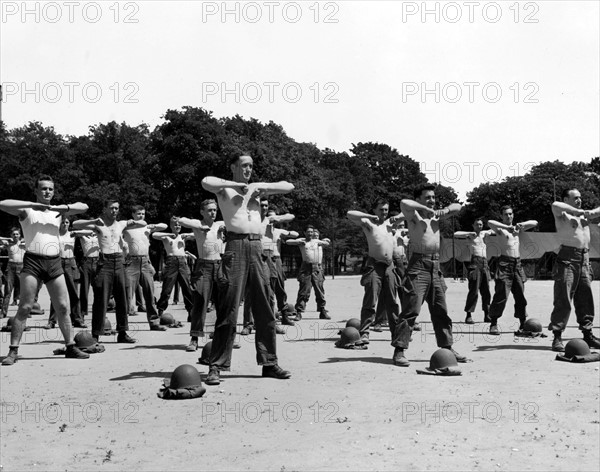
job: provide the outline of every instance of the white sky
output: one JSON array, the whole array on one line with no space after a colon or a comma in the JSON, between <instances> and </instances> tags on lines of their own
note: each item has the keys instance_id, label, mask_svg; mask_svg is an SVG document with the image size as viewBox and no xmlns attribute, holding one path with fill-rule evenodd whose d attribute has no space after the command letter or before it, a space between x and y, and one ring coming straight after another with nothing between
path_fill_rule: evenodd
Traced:
<instances>
[{"instance_id":1,"label":"white sky","mask_svg":"<svg viewBox=\"0 0 600 472\"><path fill-rule=\"evenodd\" d=\"M587 161L600 154L599 1L474 2L377 2L373 1L299 2L101 1L29 2L1 1L0 77L3 87L2 117L10 129L37 120L63 134L86 134L89 125L111 121L157 125L165 111L188 105L212 110L216 117L239 115L279 123L293 139L345 152L353 143L373 141L386 143L417 161L430 180L453 186L464 200L467 191L485 181L524 174L533 163L550 160Z\"/></svg>"}]
</instances>

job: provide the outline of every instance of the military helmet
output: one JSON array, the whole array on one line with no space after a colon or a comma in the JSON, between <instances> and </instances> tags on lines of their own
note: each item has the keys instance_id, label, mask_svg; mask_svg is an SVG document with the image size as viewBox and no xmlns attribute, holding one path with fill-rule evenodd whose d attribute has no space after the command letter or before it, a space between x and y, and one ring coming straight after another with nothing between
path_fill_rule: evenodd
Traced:
<instances>
[{"instance_id":1,"label":"military helmet","mask_svg":"<svg viewBox=\"0 0 600 472\"><path fill-rule=\"evenodd\" d=\"M199 359L199 363L205 365L209 365L210 353L211 353L212 345L212 341L208 341L202 349L201 357Z\"/></svg>"},{"instance_id":2,"label":"military helmet","mask_svg":"<svg viewBox=\"0 0 600 472\"><path fill-rule=\"evenodd\" d=\"M542 329L542 324L539 319L533 318L530 318L526 319L523 325L523 331L527 331L533 333L541 333L543 328Z\"/></svg>"},{"instance_id":3,"label":"military helmet","mask_svg":"<svg viewBox=\"0 0 600 472\"><path fill-rule=\"evenodd\" d=\"M89 331L85 330L86 331L81 331L74 336L75 345L79 348L84 348L92 346L97 343L96 342L92 335Z\"/></svg>"},{"instance_id":4,"label":"military helmet","mask_svg":"<svg viewBox=\"0 0 600 472\"><path fill-rule=\"evenodd\" d=\"M160 325L170 325L174 323L175 321L173 315L167 312L163 312L160 316Z\"/></svg>"},{"instance_id":5,"label":"military helmet","mask_svg":"<svg viewBox=\"0 0 600 472\"><path fill-rule=\"evenodd\" d=\"M351 318L347 320L346 325L347 328L350 327L354 328L358 330L360 329L360 327L361 323L359 319L355 318Z\"/></svg>"},{"instance_id":6,"label":"military helmet","mask_svg":"<svg viewBox=\"0 0 600 472\"><path fill-rule=\"evenodd\" d=\"M571 339L565 346L565 357L569 359L573 358L575 356L585 356L590 354L590 349L587 343L582 339Z\"/></svg>"},{"instance_id":7,"label":"military helmet","mask_svg":"<svg viewBox=\"0 0 600 472\"><path fill-rule=\"evenodd\" d=\"M359 332L357 328L351 327L347 327L341 330L340 335L339 345L344 346L350 345L360 341L361 337Z\"/></svg>"},{"instance_id":8,"label":"military helmet","mask_svg":"<svg viewBox=\"0 0 600 472\"><path fill-rule=\"evenodd\" d=\"M454 366L458 366L457 360L453 352L449 349L442 348L435 351L432 355L430 359L430 364L429 369L432 370L440 369Z\"/></svg>"},{"instance_id":9,"label":"military helmet","mask_svg":"<svg viewBox=\"0 0 600 472\"><path fill-rule=\"evenodd\" d=\"M106 316L104 320L104 325L103 329L104 331L104 335L111 335L112 333L112 326L110 321Z\"/></svg>"},{"instance_id":10,"label":"military helmet","mask_svg":"<svg viewBox=\"0 0 600 472\"><path fill-rule=\"evenodd\" d=\"M202 385L201 376L197 369L193 366L188 364L184 364L179 366L172 372L170 382L169 388L173 389L177 389L186 388Z\"/></svg>"}]
</instances>

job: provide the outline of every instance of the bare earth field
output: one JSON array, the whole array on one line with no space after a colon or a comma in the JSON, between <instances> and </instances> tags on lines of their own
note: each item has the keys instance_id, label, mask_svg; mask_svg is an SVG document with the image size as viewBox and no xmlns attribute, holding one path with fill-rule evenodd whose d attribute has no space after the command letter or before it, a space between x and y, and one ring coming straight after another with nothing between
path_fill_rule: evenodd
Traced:
<instances>
[{"instance_id":1,"label":"bare earth field","mask_svg":"<svg viewBox=\"0 0 600 472\"><path fill-rule=\"evenodd\" d=\"M132 336L139 338L136 345L116 344L116 337L102 337L107 352L92 355L89 360L68 360L51 352L63 344L59 330L42 330L47 316L34 316L21 348L21 358L15 366L0 368L1 396L1 470L100 470L104 471L227 470L597 470L600 462L599 363L576 365L556 361L550 349L551 337L526 340L512 336L517 326L510 306L500 321L501 337L488 336L481 311L473 315L478 324L465 326L463 308L468 285L448 279L448 304L454 324L456 350L473 358L473 363L461 364L462 377L417 376L416 369L426 367L436 347L428 310L425 305L420 318L424 331L416 333L407 354L412 366L402 369L391 364L390 332L372 333L368 351L336 350L337 331L349 317L359 317L362 293L358 277L339 277L324 284L332 321L321 321L313 310L295 327L286 327L286 334L277 337L280 365L294 373L290 380L263 379L255 360L254 335L238 338L243 348L234 351L232 370L222 374L222 385L209 387L200 400L166 401L156 397L162 382L179 364L194 364L204 376L209 369L197 363L200 353L186 353L189 326L182 303L168 308L185 326L162 333L149 331L144 313L130 319ZM530 314L547 326L552 306L552 281L529 281L526 286ZM581 337L572 314L566 338ZM7 354L10 334L1 332L1 356ZM593 282L598 326L600 282ZM287 280L288 293L295 299L297 281ZM40 301L48 314L49 298L44 288ZM307 309L316 310L313 297Z\"/></svg>"}]
</instances>

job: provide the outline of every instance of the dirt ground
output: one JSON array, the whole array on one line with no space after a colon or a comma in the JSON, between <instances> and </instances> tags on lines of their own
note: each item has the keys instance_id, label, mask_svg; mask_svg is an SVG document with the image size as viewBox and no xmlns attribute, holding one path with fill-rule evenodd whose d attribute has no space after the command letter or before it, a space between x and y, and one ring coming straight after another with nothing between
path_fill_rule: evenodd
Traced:
<instances>
[{"instance_id":1,"label":"dirt ground","mask_svg":"<svg viewBox=\"0 0 600 472\"><path fill-rule=\"evenodd\" d=\"M473 363L461 364L462 377L417 376L416 369L426 367L436 347L427 307L421 312L422 333L416 333L407 354L412 366L402 369L391 364L390 332L372 333L368 351L336 350L337 331L349 317L358 317L363 293L357 277L326 278L325 290L332 321L320 320L313 310L295 327L286 327L286 334L278 336L279 363L294 374L290 380L263 379L255 360L254 335L238 338L243 348L234 351L232 371L222 374L222 385L209 387L201 399L169 401L156 397L162 382L180 364L194 364L204 376L208 368L197 363L200 353L185 353L189 328L182 302L169 309L185 326L164 332L149 332L144 313L130 319L132 334L139 339L136 345L116 344L116 337L102 337L107 352L93 355L89 360L68 360L51 352L62 345L60 330L42 330L46 316L33 316L30 331L25 333L18 364L1 368L1 470L100 470L105 471L226 470L597 470L600 462L600 363L576 365L555 361L550 348L551 338L525 340L512 336L516 327L511 307L500 321L501 337L488 337L481 312L475 313L476 325L464 325L463 307L468 285L448 279L448 304L454 324L456 350L471 357ZM546 327L552 306L552 281L529 281L526 286L530 317L539 318ZM573 315L566 333L567 338L580 337ZM600 313L600 282L594 282L596 314ZM10 334L2 332L0 350L6 356ZM294 300L298 282L287 281L288 292ZM44 288L40 302L48 314L49 300ZM307 309L316 310L313 297Z\"/></svg>"}]
</instances>

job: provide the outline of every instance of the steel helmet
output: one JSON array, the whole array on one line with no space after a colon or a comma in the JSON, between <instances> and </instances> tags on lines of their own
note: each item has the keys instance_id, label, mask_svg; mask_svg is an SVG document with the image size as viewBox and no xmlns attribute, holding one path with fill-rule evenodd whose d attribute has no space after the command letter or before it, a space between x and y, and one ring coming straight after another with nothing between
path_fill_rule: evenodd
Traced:
<instances>
[{"instance_id":1,"label":"steel helmet","mask_svg":"<svg viewBox=\"0 0 600 472\"><path fill-rule=\"evenodd\" d=\"M105 316L104 323L104 335L111 335L112 333L112 326L110 320L106 317Z\"/></svg>"},{"instance_id":2,"label":"steel helmet","mask_svg":"<svg viewBox=\"0 0 600 472\"><path fill-rule=\"evenodd\" d=\"M201 376L197 369L193 366L188 364L184 364L179 366L172 372L170 382L169 389L176 389L187 388L202 385Z\"/></svg>"},{"instance_id":3,"label":"steel helmet","mask_svg":"<svg viewBox=\"0 0 600 472\"><path fill-rule=\"evenodd\" d=\"M355 318L350 318L352 319L348 319L346 323L346 328L350 327L354 328L358 330L360 329L361 322L359 319Z\"/></svg>"},{"instance_id":4,"label":"steel helmet","mask_svg":"<svg viewBox=\"0 0 600 472\"><path fill-rule=\"evenodd\" d=\"M86 348L94 345L96 342L92 335L89 331L85 330L78 333L74 336L74 340L78 348Z\"/></svg>"},{"instance_id":5,"label":"steel helmet","mask_svg":"<svg viewBox=\"0 0 600 472\"><path fill-rule=\"evenodd\" d=\"M566 344L564 356L569 359L573 358L575 356L585 356L590 354L590 349L587 343L582 339L572 339Z\"/></svg>"},{"instance_id":6,"label":"steel helmet","mask_svg":"<svg viewBox=\"0 0 600 472\"><path fill-rule=\"evenodd\" d=\"M542 331L542 324L539 319L533 318L529 318L527 319L526 319L523 325L523 331L527 331L533 333L541 333Z\"/></svg>"},{"instance_id":7,"label":"steel helmet","mask_svg":"<svg viewBox=\"0 0 600 472\"><path fill-rule=\"evenodd\" d=\"M449 367L458 366L458 363L456 357L450 349L441 348L435 351L432 355L430 359L430 364L429 368L432 370L440 369Z\"/></svg>"},{"instance_id":8,"label":"steel helmet","mask_svg":"<svg viewBox=\"0 0 600 472\"><path fill-rule=\"evenodd\" d=\"M199 363L205 365L209 365L210 353L211 353L212 345L212 341L208 341L202 349L201 357L199 359Z\"/></svg>"},{"instance_id":9,"label":"steel helmet","mask_svg":"<svg viewBox=\"0 0 600 472\"><path fill-rule=\"evenodd\" d=\"M347 327L342 329L340 333L340 339L336 343L336 347L347 348L345 347L356 345L360 341L361 337L358 329L351 327Z\"/></svg>"},{"instance_id":10,"label":"steel helmet","mask_svg":"<svg viewBox=\"0 0 600 472\"><path fill-rule=\"evenodd\" d=\"M175 321L174 316L167 312L163 312L160 316L160 325L170 325L174 323Z\"/></svg>"}]
</instances>

